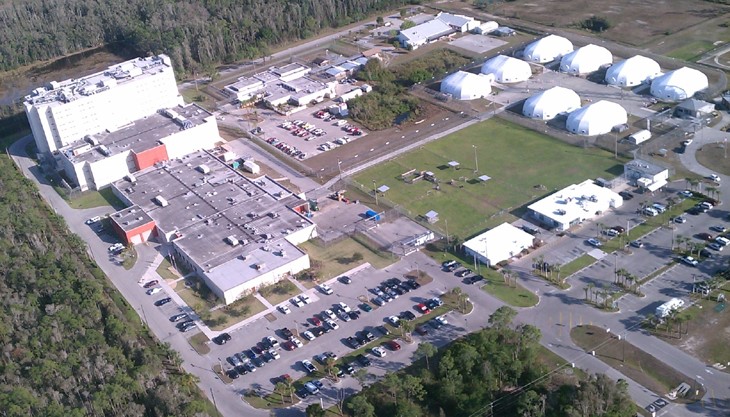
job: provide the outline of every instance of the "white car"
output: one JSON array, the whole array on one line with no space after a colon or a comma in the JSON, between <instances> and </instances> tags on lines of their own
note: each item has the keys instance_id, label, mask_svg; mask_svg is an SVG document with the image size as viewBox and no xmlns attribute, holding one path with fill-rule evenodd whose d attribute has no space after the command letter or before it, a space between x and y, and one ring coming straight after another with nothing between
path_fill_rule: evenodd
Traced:
<instances>
[{"instance_id":1,"label":"white car","mask_svg":"<svg viewBox=\"0 0 730 417\"><path fill-rule=\"evenodd\" d=\"M329 295L333 294L333 290L326 284L320 284L319 287L320 291L327 295Z\"/></svg>"},{"instance_id":2,"label":"white car","mask_svg":"<svg viewBox=\"0 0 730 417\"><path fill-rule=\"evenodd\" d=\"M386 350L379 346L377 347L372 348L372 353L377 356L382 358L386 356Z\"/></svg>"},{"instance_id":3,"label":"white car","mask_svg":"<svg viewBox=\"0 0 730 417\"><path fill-rule=\"evenodd\" d=\"M387 319L390 324L396 327L399 327L400 325L400 320L398 317L394 316L389 316Z\"/></svg>"},{"instance_id":4,"label":"white car","mask_svg":"<svg viewBox=\"0 0 730 417\"><path fill-rule=\"evenodd\" d=\"M689 146L693 141L693 139L687 139L682 142L683 147L684 146Z\"/></svg>"},{"instance_id":5,"label":"white car","mask_svg":"<svg viewBox=\"0 0 730 417\"><path fill-rule=\"evenodd\" d=\"M268 352L275 360L280 359L281 356L280 356L279 352L275 349L270 349Z\"/></svg>"},{"instance_id":6,"label":"white car","mask_svg":"<svg viewBox=\"0 0 730 417\"><path fill-rule=\"evenodd\" d=\"M338 317L345 322L349 322L351 319L347 313L341 311L339 312L338 313Z\"/></svg>"},{"instance_id":7,"label":"white car","mask_svg":"<svg viewBox=\"0 0 730 417\"><path fill-rule=\"evenodd\" d=\"M685 190L678 193L680 194L680 195L688 198L693 196L693 193L689 190Z\"/></svg>"},{"instance_id":8,"label":"white car","mask_svg":"<svg viewBox=\"0 0 730 417\"><path fill-rule=\"evenodd\" d=\"M335 320L336 319L336 315L335 314L332 310L328 309L323 311L323 315L329 319L331 320Z\"/></svg>"},{"instance_id":9,"label":"white car","mask_svg":"<svg viewBox=\"0 0 730 417\"><path fill-rule=\"evenodd\" d=\"M316 338L313 333L309 331L306 331L302 333L302 336L309 341L311 341L315 339Z\"/></svg>"},{"instance_id":10,"label":"white car","mask_svg":"<svg viewBox=\"0 0 730 417\"><path fill-rule=\"evenodd\" d=\"M723 246L727 246L730 245L730 239L726 238L722 236L719 236L715 238L715 242Z\"/></svg>"},{"instance_id":11,"label":"white car","mask_svg":"<svg viewBox=\"0 0 730 417\"><path fill-rule=\"evenodd\" d=\"M122 250L124 247L124 245L120 243L116 243L110 246L109 246L108 250L109 252L113 252L118 250Z\"/></svg>"},{"instance_id":12,"label":"white car","mask_svg":"<svg viewBox=\"0 0 730 417\"><path fill-rule=\"evenodd\" d=\"M85 223L86 225L90 225L95 223L101 220L101 217L99 216L95 216L86 220Z\"/></svg>"},{"instance_id":13,"label":"white car","mask_svg":"<svg viewBox=\"0 0 730 417\"><path fill-rule=\"evenodd\" d=\"M295 297L294 297L290 299L290 302L296 306L299 307L303 306L304 304L299 298Z\"/></svg>"},{"instance_id":14,"label":"white car","mask_svg":"<svg viewBox=\"0 0 730 417\"><path fill-rule=\"evenodd\" d=\"M449 324L448 323L448 321L444 315L443 315L435 318L435 319L443 325Z\"/></svg>"},{"instance_id":15,"label":"white car","mask_svg":"<svg viewBox=\"0 0 730 417\"><path fill-rule=\"evenodd\" d=\"M163 289L160 287L156 287L149 289L146 291L147 295L153 295L158 293Z\"/></svg>"},{"instance_id":16,"label":"white car","mask_svg":"<svg viewBox=\"0 0 730 417\"><path fill-rule=\"evenodd\" d=\"M305 304L309 304L313 301L305 294L301 294L298 298Z\"/></svg>"},{"instance_id":17,"label":"white car","mask_svg":"<svg viewBox=\"0 0 730 417\"><path fill-rule=\"evenodd\" d=\"M291 313L291 311L288 306L284 305L280 305L278 308L280 312L281 312L286 315Z\"/></svg>"},{"instance_id":18,"label":"white car","mask_svg":"<svg viewBox=\"0 0 730 417\"><path fill-rule=\"evenodd\" d=\"M698 261L692 257L690 256L685 256L681 258L680 258L682 262L689 266L695 267L698 265Z\"/></svg>"},{"instance_id":19,"label":"white car","mask_svg":"<svg viewBox=\"0 0 730 417\"><path fill-rule=\"evenodd\" d=\"M720 182L721 180L721 178L716 174L711 174L710 176L709 174L709 179L710 179L716 182Z\"/></svg>"},{"instance_id":20,"label":"white car","mask_svg":"<svg viewBox=\"0 0 730 417\"><path fill-rule=\"evenodd\" d=\"M351 309L348 305L343 302L341 302L338 304L340 309L346 313L348 313L352 310Z\"/></svg>"},{"instance_id":21,"label":"white car","mask_svg":"<svg viewBox=\"0 0 730 417\"><path fill-rule=\"evenodd\" d=\"M304 347L303 346L303 344L301 340L294 336L293 335L290 339L291 342L298 348Z\"/></svg>"},{"instance_id":22,"label":"white car","mask_svg":"<svg viewBox=\"0 0 730 417\"><path fill-rule=\"evenodd\" d=\"M339 327L335 321L328 319L324 322L333 330L337 330Z\"/></svg>"}]
</instances>

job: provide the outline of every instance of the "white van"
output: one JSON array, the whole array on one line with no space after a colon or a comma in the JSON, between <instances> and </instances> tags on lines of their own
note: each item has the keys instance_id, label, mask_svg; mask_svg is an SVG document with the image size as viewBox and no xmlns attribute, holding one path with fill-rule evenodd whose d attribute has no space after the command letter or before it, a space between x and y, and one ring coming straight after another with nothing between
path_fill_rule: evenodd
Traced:
<instances>
[{"instance_id":1,"label":"white van","mask_svg":"<svg viewBox=\"0 0 730 417\"><path fill-rule=\"evenodd\" d=\"M659 213L657 210L652 207L647 207L643 210L643 214L653 217L658 215Z\"/></svg>"}]
</instances>

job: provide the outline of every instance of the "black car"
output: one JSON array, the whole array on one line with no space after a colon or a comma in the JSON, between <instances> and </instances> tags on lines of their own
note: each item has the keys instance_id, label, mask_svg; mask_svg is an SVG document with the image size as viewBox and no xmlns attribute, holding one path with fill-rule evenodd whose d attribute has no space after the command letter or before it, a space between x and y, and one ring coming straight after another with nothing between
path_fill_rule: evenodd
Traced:
<instances>
[{"instance_id":1,"label":"black car","mask_svg":"<svg viewBox=\"0 0 730 417\"><path fill-rule=\"evenodd\" d=\"M230 342L231 338L230 334L226 333L221 333L221 334L217 336L212 339L215 344L221 345L226 344L229 340Z\"/></svg>"},{"instance_id":2,"label":"black car","mask_svg":"<svg viewBox=\"0 0 730 417\"><path fill-rule=\"evenodd\" d=\"M432 299L428 299L430 300L427 300L423 303L431 310L433 310L438 307L438 304Z\"/></svg>"},{"instance_id":3,"label":"black car","mask_svg":"<svg viewBox=\"0 0 730 417\"><path fill-rule=\"evenodd\" d=\"M181 322L176 325L179 328L177 329L182 329L193 325L196 323L192 320L187 320L182 322Z\"/></svg>"},{"instance_id":4,"label":"black car","mask_svg":"<svg viewBox=\"0 0 730 417\"><path fill-rule=\"evenodd\" d=\"M416 289L420 288L420 284L414 280L409 280L405 282L412 290L416 290Z\"/></svg>"},{"instance_id":5,"label":"black car","mask_svg":"<svg viewBox=\"0 0 730 417\"><path fill-rule=\"evenodd\" d=\"M265 363L269 363L274 360L274 357L267 351L266 350L261 357Z\"/></svg>"},{"instance_id":6,"label":"black car","mask_svg":"<svg viewBox=\"0 0 730 417\"><path fill-rule=\"evenodd\" d=\"M391 290L400 296L404 295L405 294L404 290L403 292L399 286L395 286L391 288Z\"/></svg>"},{"instance_id":7,"label":"black car","mask_svg":"<svg viewBox=\"0 0 730 417\"><path fill-rule=\"evenodd\" d=\"M256 357L256 355L251 349L247 349L242 352L247 358L252 359Z\"/></svg>"},{"instance_id":8,"label":"black car","mask_svg":"<svg viewBox=\"0 0 730 417\"><path fill-rule=\"evenodd\" d=\"M231 379L236 379L240 376L236 369L231 369L226 372L226 375Z\"/></svg>"},{"instance_id":9,"label":"black car","mask_svg":"<svg viewBox=\"0 0 730 417\"><path fill-rule=\"evenodd\" d=\"M235 367L236 372L240 375L245 375L249 373L248 369L243 365L239 365Z\"/></svg>"},{"instance_id":10,"label":"black car","mask_svg":"<svg viewBox=\"0 0 730 417\"><path fill-rule=\"evenodd\" d=\"M364 303L360 305L360 307L363 311L368 312L370 312L374 309L368 304Z\"/></svg>"},{"instance_id":11,"label":"black car","mask_svg":"<svg viewBox=\"0 0 730 417\"><path fill-rule=\"evenodd\" d=\"M630 200L634 197L633 194L627 191L622 191L618 194L625 200Z\"/></svg>"},{"instance_id":12,"label":"black car","mask_svg":"<svg viewBox=\"0 0 730 417\"><path fill-rule=\"evenodd\" d=\"M254 345L251 349L252 351L258 355L261 355L263 353L263 349L257 345Z\"/></svg>"},{"instance_id":13,"label":"black car","mask_svg":"<svg viewBox=\"0 0 730 417\"><path fill-rule=\"evenodd\" d=\"M184 319L188 318L188 315L185 313L182 313L171 316L169 319L172 322L177 322Z\"/></svg>"},{"instance_id":14,"label":"black car","mask_svg":"<svg viewBox=\"0 0 730 417\"><path fill-rule=\"evenodd\" d=\"M712 258L713 256L712 252L706 249L702 249L700 252L700 256L707 258Z\"/></svg>"},{"instance_id":15,"label":"black car","mask_svg":"<svg viewBox=\"0 0 730 417\"><path fill-rule=\"evenodd\" d=\"M349 375L355 374L354 373L355 371L353 367L349 364L341 364L340 367L343 372Z\"/></svg>"},{"instance_id":16,"label":"black car","mask_svg":"<svg viewBox=\"0 0 730 417\"><path fill-rule=\"evenodd\" d=\"M348 343L353 349L357 349L362 346L362 343L354 337L351 336L346 339Z\"/></svg>"},{"instance_id":17,"label":"black car","mask_svg":"<svg viewBox=\"0 0 730 417\"><path fill-rule=\"evenodd\" d=\"M413 320L417 317L416 316L413 312L409 311L403 311L400 315L399 317L402 319L407 320Z\"/></svg>"},{"instance_id":18,"label":"black car","mask_svg":"<svg viewBox=\"0 0 730 417\"><path fill-rule=\"evenodd\" d=\"M351 284L352 282L351 278L350 278L347 276L342 276L338 278L339 281L345 284Z\"/></svg>"},{"instance_id":19,"label":"black car","mask_svg":"<svg viewBox=\"0 0 730 417\"><path fill-rule=\"evenodd\" d=\"M427 335L428 333L428 329L424 326L420 326L416 328L416 332L420 335Z\"/></svg>"},{"instance_id":20,"label":"black car","mask_svg":"<svg viewBox=\"0 0 730 417\"><path fill-rule=\"evenodd\" d=\"M399 288L405 293L406 293L412 290L411 289L406 283L401 283L400 285L399 283Z\"/></svg>"},{"instance_id":21,"label":"black car","mask_svg":"<svg viewBox=\"0 0 730 417\"><path fill-rule=\"evenodd\" d=\"M438 329L442 327L443 325L441 322L435 319L433 319L428 322L434 329Z\"/></svg>"},{"instance_id":22,"label":"black car","mask_svg":"<svg viewBox=\"0 0 730 417\"><path fill-rule=\"evenodd\" d=\"M394 284L394 285L398 285L402 283L402 281L398 278L394 278L396 277L389 279L388 282Z\"/></svg>"},{"instance_id":23,"label":"black car","mask_svg":"<svg viewBox=\"0 0 730 417\"><path fill-rule=\"evenodd\" d=\"M307 389L303 387L296 391L296 395L301 399L305 399L310 395Z\"/></svg>"},{"instance_id":24,"label":"black car","mask_svg":"<svg viewBox=\"0 0 730 417\"><path fill-rule=\"evenodd\" d=\"M376 328L381 334L386 335L386 336L390 334L389 330L386 327L381 325L382 326L377 326Z\"/></svg>"},{"instance_id":25,"label":"black car","mask_svg":"<svg viewBox=\"0 0 730 417\"><path fill-rule=\"evenodd\" d=\"M361 366L366 367L371 365L371 361L365 356L362 354L361 354L356 357L357 362L361 365Z\"/></svg>"},{"instance_id":26,"label":"black car","mask_svg":"<svg viewBox=\"0 0 730 417\"><path fill-rule=\"evenodd\" d=\"M469 269L465 269L456 273L455 275L460 278L466 277L468 275L472 273L473 272Z\"/></svg>"},{"instance_id":27,"label":"black car","mask_svg":"<svg viewBox=\"0 0 730 417\"><path fill-rule=\"evenodd\" d=\"M461 264L458 262L452 264L448 267L445 269L449 272L453 272L460 267L461 267Z\"/></svg>"},{"instance_id":28,"label":"black car","mask_svg":"<svg viewBox=\"0 0 730 417\"><path fill-rule=\"evenodd\" d=\"M474 275L476 276L469 277L465 279L465 282L468 284L474 284L479 283L479 282L484 280L484 278L480 275Z\"/></svg>"},{"instance_id":29,"label":"black car","mask_svg":"<svg viewBox=\"0 0 730 417\"><path fill-rule=\"evenodd\" d=\"M354 310L347 313L350 318L350 319L355 320L359 319L360 313L359 311Z\"/></svg>"},{"instance_id":30,"label":"black car","mask_svg":"<svg viewBox=\"0 0 730 417\"><path fill-rule=\"evenodd\" d=\"M315 336L315 337L319 337L326 333L326 331L324 327L318 326L319 327L315 327L310 330Z\"/></svg>"},{"instance_id":31,"label":"black car","mask_svg":"<svg viewBox=\"0 0 730 417\"><path fill-rule=\"evenodd\" d=\"M173 300L169 297L167 297L156 301L154 304L154 305L159 307L164 305L172 301Z\"/></svg>"},{"instance_id":32,"label":"black car","mask_svg":"<svg viewBox=\"0 0 730 417\"><path fill-rule=\"evenodd\" d=\"M360 345L364 345L368 343L369 341L365 336L364 334L356 334L355 338Z\"/></svg>"},{"instance_id":33,"label":"black car","mask_svg":"<svg viewBox=\"0 0 730 417\"><path fill-rule=\"evenodd\" d=\"M288 340L290 338L294 335L293 334L288 328L281 328L280 331L283 337Z\"/></svg>"},{"instance_id":34,"label":"black car","mask_svg":"<svg viewBox=\"0 0 730 417\"><path fill-rule=\"evenodd\" d=\"M251 359L251 362L257 367L262 367L266 364L265 363L260 357L255 357Z\"/></svg>"}]
</instances>

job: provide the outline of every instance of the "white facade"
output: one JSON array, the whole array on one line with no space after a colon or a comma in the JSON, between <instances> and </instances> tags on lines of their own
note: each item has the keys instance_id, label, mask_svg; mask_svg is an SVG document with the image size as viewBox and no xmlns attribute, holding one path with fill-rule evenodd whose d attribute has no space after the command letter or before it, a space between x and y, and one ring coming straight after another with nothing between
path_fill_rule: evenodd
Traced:
<instances>
[{"instance_id":1,"label":"white facade","mask_svg":"<svg viewBox=\"0 0 730 417\"><path fill-rule=\"evenodd\" d=\"M659 64L655 61L649 58L640 55L636 55L628 59L615 64L608 68L606 72L605 81L609 84L624 87L630 87L638 85L651 80L661 75L661 70Z\"/></svg>"},{"instance_id":2,"label":"white facade","mask_svg":"<svg viewBox=\"0 0 730 417\"><path fill-rule=\"evenodd\" d=\"M471 239L464 243L464 247L468 255L480 263L491 266L512 258L518 255L524 250L532 246L533 242L533 236L518 228L508 223L504 223Z\"/></svg>"},{"instance_id":3,"label":"white facade","mask_svg":"<svg viewBox=\"0 0 730 417\"><path fill-rule=\"evenodd\" d=\"M436 17L437 20L440 20L445 23L452 27L455 31L462 33L473 30L479 26L480 22L471 17L463 15L452 14L443 12L440 12Z\"/></svg>"},{"instance_id":4,"label":"white facade","mask_svg":"<svg viewBox=\"0 0 730 417\"><path fill-rule=\"evenodd\" d=\"M488 21L481 24L474 29L474 33L486 35L495 30L499 27L498 23L494 21Z\"/></svg>"},{"instance_id":5,"label":"white facade","mask_svg":"<svg viewBox=\"0 0 730 417\"><path fill-rule=\"evenodd\" d=\"M523 115L535 119L550 120L563 113L569 113L579 108L581 104L580 97L572 90L560 86L556 86L532 96L526 100L523 106Z\"/></svg>"},{"instance_id":6,"label":"white facade","mask_svg":"<svg viewBox=\"0 0 730 417\"><path fill-rule=\"evenodd\" d=\"M218 129L215 117L212 115L205 119L205 122L193 128L179 131L172 135L159 139L160 142L165 145L167 153L169 159L179 158L197 151L204 149L208 150L214 148L217 143L222 141Z\"/></svg>"},{"instance_id":7,"label":"white facade","mask_svg":"<svg viewBox=\"0 0 730 417\"><path fill-rule=\"evenodd\" d=\"M569 53L561 58L560 71L572 74L585 74L593 72L605 65L610 65L613 61L613 56L609 50L600 46L589 44Z\"/></svg>"},{"instance_id":8,"label":"white facade","mask_svg":"<svg viewBox=\"0 0 730 417\"><path fill-rule=\"evenodd\" d=\"M628 120L627 112L619 104L605 100L601 100L582 107L574 111L569 114L566 123L566 129L571 132L580 135L591 136L609 133L616 126L626 124Z\"/></svg>"},{"instance_id":9,"label":"white facade","mask_svg":"<svg viewBox=\"0 0 730 417\"><path fill-rule=\"evenodd\" d=\"M624 175L626 179L630 184L640 186L653 192L667 184L669 176L669 170L663 167L641 159L635 159L625 164L624 169Z\"/></svg>"},{"instance_id":10,"label":"white facade","mask_svg":"<svg viewBox=\"0 0 730 417\"><path fill-rule=\"evenodd\" d=\"M491 92L491 85L490 81L494 78L491 75L475 74L463 71L459 71L446 77L441 83L440 90L442 93L449 94L455 99L462 100L472 100L488 96Z\"/></svg>"},{"instance_id":11,"label":"white facade","mask_svg":"<svg viewBox=\"0 0 730 417\"><path fill-rule=\"evenodd\" d=\"M442 37L453 33L456 31L450 25L438 19L435 19L408 29L399 31L397 38L403 48L415 49L428 43L436 40Z\"/></svg>"},{"instance_id":12,"label":"white facade","mask_svg":"<svg viewBox=\"0 0 730 417\"><path fill-rule=\"evenodd\" d=\"M528 80L532 74L530 64L524 61L511 57L503 55L498 55L488 60L481 66L481 74L492 74L497 82L502 83L513 83L522 82Z\"/></svg>"},{"instance_id":13,"label":"white facade","mask_svg":"<svg viewBox=\"0 0 730 417\"><path fill-rule=\"evenodd\" d=\"M39 152L49 153L91 134L116 130L135 120L154 113L159 109L173 107L184 103L178 92L173 69L169 58L163 54L155 57L133 59L110 67L106 70L82 78L50 83L47 87L34 90L32 94L25 97L24 106Z\"/></svg>"},{"instance_id":14,"label":"white facade","mask_svg":"<svg viewBox=\"0 0 730 417\"><path fill-rule=\"evenodd\" d=\"M528 45L525 49L523 54L524 58L528 61L539 63L547 63L559 58L573 51L573 45L568 39L555 35L549 35Z\"/></svg>"},{"instance_id":15,"label":"white facade","mask_svg":"<svg viewBox=\"0 0 730 417\"><path fill-rule=\"evenodd\" d=\"M589 179L579 184L573 184L551 195L528 206L529 214L545 225L558 231L564 231L587 220L591 219L612 208L619 208L623 203L623 198L618 194L610 189L599 186Z\"/></svg>"},{"instance_id":16,"label":"white facade","mask_svg":"<svg viewBox=\"0 0 730 417\"><path fill-rule=\"evenodd\" d=\"M653 96L664 101L679 101L690 98L700 91L708 88L708 79L706 75L699 71L688 67L683 67L676 70L669 72L654 79L652 82L650 91Z\"/></svg>"}]
</instances>

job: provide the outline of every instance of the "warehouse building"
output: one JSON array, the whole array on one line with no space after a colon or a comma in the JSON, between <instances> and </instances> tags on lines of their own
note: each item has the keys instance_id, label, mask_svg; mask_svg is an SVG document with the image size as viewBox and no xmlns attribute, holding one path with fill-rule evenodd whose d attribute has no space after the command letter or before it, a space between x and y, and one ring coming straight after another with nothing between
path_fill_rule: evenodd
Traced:
<instances>
[{"instance_id":1,"label":"warehouse building","mask_svg":"<svg viewBox=\"0 0 730 417\"><path fill-rule=\"evenodd\" d=\"M571 227L602 214L611 208L619 208L623 203L623 199L620 195L613 191L595 184L593 180L589 179L579 184L573 184L528 206L528 214L549 228L559 231L565 231Z\"/></svg>"},{"instance_id":2,"label":"warehouse building","mask_svg":"<svg viewBox=\"0 0 730 417\"><path fill-rule=\"evenodd\" d=\"M610 51L604 47L598 46L593 44L589 44L569 53L561 58L560 71L575 75L586 74L596 71L606 65L610 65L613 61L613 57Z\"/></svg>"},{"instance_id":3,"label":"warehouse building","mask_svg":"<svg viewBox=\"0 0 730 417\"><path fill-rule=\"evenodd\" d=\"M605 76L605 80L608 84L623 87L631 87L636 86L653 79L661 75L661 70L659 64L655 61L649 58L640 55L636 55L626 60L617 63L608 68Z\"/></svg>"},{"instance_id":4,"label":"warehouse building","mask_svg":"<svg viewBox=\"0 0 730 417\"><path fill-rule=\"evenodd\" d=\"M441 82L440 89L442 93L447 94L458 100L471 100L486 97L491 93L491 82L494 76L479 74L479 75L463 71L459 71L448 76Z\"/></svg>"},{"instance_id":5,"label":"warehouse building","mask_svg":"<svg viewBox=\"0 0 730 417\"><path fill-rule=\"evenodd\" d=\"M511 57L503 55L498 55L484 62L481 68L481 74L492 74L496 82L504 84L522 82L528 80L532 74L531 66L527 62Z\"/></svg>"},{"instance_id":6,"label":"warehouse building","mask_svg":"<svg viewBox=\"0 0 730 417\"><path fill-rule=\"evenodd\" d=\"M517 256L532 246L534 237L528 233L508 223L504 223L465 242L464 247L468 256L478 262L488 266L493 266Z\"/></svg>"},{"instance_id":7,"label":"warehouse building","mask_svg":"<svg viewBox=\"0 0 730 417\"><path fill-rule=\"evenodd\" d=\"M434 19L408 29L401 30L396 38L403 48L415 49L428 43L434 42L443 37L451 35L455 33L463 33L474 29L478 27L480 22L471 17L441 12Z\"/></svg>"},{"instance_id":8,"label":"warehouse building","mask_svg":"<svg viewBox=\"0 0 730 417\"><path fill-rule=\"evenodd\" d=\"M524 59L531 62L544 64L555 60L573 51L573 45L568 39L555 35L549 35L528 45L523 52Z\"/></svg>"},{"instance_id":9,"label":"warehouse building","mask_svg":"<svg viewBox=\"0 0 730 417\"><path fill-rule=\"evenodd\" d=\"M250 180L208 152L200 151L184 157L168 161L135 174L135 179L125 178L114 183L111 190L129 207L110 216L115 228L125 243L139 243L151 238L163 243L171 243L176 262L197 273L214 294L229 304L265 285L273 284L286 276L310 268L309 256L295 246L317 236L315 226L307 217L309 204L273 180L264 176Z\"/></svg>"},{"instance_id":10,"label":"warehouse building","mask_svg":"<svg viewBox=\"0 0 730 417\"><path fill-rule=\"evenodd\" d=\"M697 93L707 88L709 84L707 76L698 70L686 67L683 67L655 78L652 82L650 91L653 96L663 101L675 102L691 98Z\"/></svg>"},{"instance_id":11,"label":"warehouse building","mask_svg":"<svg viewBox=\"0 0 730 417\"><path fill-rule=\"evenodd\" d=\"M91 135L66 145L54 154L57 164L63 171L71 185L83 191L90 189L98 190L128 175L167 160L177 158L202 149L211 149L221 140L215 118L211 113L195 104L163 110L131 122L125 127L118 130Z\"/></svg>"},{"instance_id":12,"label":"warehouse building","mask_svg":"<svg viewBox=\"0 0 730 417\"><path fill-rule=\"evenodd\" d=\"M173 69L169 58L165 54L156 56L134 59L109 67L103 71L79 78L50 83L44 87L38 88L25 98L24 105L26 113L39 153L47 157L56 150L83 139L86 135L116 131L134 121L156 113L160 109L173 107L183 104L182 96L178 92Z\"/></svg>"},{"instance_id":13,"label":"warehouse building","mask_svg":"<svg viewBox=\"0 0 730 417\"><path fill-rule=\"evenodd\" d=\"M566 129L571 132L579 135L592 136L609 133L614 127L628 123L628 114L623 107L616 103L604 100L600 100L575 110L569 114L566 123Z\"/></svg>"},{"instance_id":14,"label":"warehouse building","mask_svg":"<svg viewBox=\"0 0 730 417\"><path fill-rule=\"evenodd\" d=\"M569 113L579 108L581 104L580 97L572 90L560 86L556 86L532 96L526 100L523 106L523 115L534 119L551 120L560 114Z\"/></svg>"}]
</instances>

